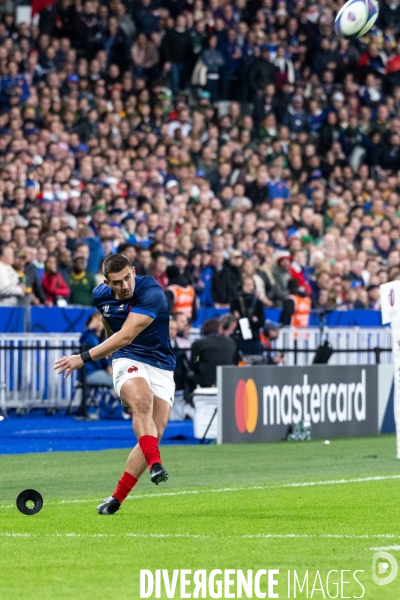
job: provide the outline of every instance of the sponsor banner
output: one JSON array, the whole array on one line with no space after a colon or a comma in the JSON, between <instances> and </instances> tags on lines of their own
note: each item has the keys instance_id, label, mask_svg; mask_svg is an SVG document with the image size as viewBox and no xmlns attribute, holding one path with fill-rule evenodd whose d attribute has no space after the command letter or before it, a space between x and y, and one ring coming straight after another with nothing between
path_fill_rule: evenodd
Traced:
<instances>
[{"instance_id":1,"label":"sponsor banner","mask_svg":"<svg viewBox=\"0 0 400 600\"><path fill-rule=\"evenodd\" d=\"M316 365L308 367L283 367L275 368L270 366L240 367L218 367L218 443L243 443L281 440L286 438L292 426L304 420L311 423L312 438L328 438L363 435L374 435L379 432L378 415L378 366L322 366Z\"/></svg>"},{"instance_id":2,"label":"sponsor banner","mask_svg":"<svg viewBox=\"0 0 400 600\"><path fill-rule=\"evenodd\" d=\"M394 376L394 412L397 436L397 458L400 458L400 321L397 321L391 323L392 339L393 362Z\"/></svg>"}]
</instances>

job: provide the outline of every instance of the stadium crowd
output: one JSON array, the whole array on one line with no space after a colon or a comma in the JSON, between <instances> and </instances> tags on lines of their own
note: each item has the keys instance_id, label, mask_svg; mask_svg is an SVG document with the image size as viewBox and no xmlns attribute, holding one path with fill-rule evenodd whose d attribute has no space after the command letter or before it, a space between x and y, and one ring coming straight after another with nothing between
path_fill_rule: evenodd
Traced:
<instances>
[{"instance_id":1,"label":"stadium crowd","mask_svg":"<svg viewBox=\"0 0 400 600\"><path fill-rule=\"evenodd\" d=\"M124 252L135 264L138 274L152 274L167 292L172 312L184 312L190 320L198 307L228 308L240 318L240 299L256 294L258 312L265 307L282 307L290 290L309 297L315 309L379 308L379 284L400 277L400 6L398 0L381 3L378 25L363 39L350 42L333 35L333 19L339 4L328 0L315 3L304 0L184 0L46 1L38 25L16 24L8 2L0 2L0 304L91 305L91 291L101 279L102 260L111 253ZM256 304L248 307L256 319Z\"/></svg>"}]
</instances>

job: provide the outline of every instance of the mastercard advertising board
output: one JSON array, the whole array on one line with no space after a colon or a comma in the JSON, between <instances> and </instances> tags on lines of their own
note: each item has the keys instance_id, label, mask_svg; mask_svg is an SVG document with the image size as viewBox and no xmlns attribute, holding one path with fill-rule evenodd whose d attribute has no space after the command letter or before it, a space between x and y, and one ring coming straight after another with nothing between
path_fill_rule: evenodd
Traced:
<instances>
[{"instance_id":1,"label":"mastercard advertising board","mask_svg":"<svg viewBox=\"0 0 400 600\"><path fill-rule=\"evenodd\" d=\"M237 367L218 367L218 443L241 443L271 441L278 441L286 438L292 427L302 421L311 423L312 438L330 438L363 435L373 435L379 433L387 411L391 410L389 404L391 381L386 372L384 377L387 389L383 394L380 390L378 381L380 370L385 367L372 365L358 366L337 366L317 365L308 367L288 367L256 366L243 368Z\"/></svg>"}]
</instances>

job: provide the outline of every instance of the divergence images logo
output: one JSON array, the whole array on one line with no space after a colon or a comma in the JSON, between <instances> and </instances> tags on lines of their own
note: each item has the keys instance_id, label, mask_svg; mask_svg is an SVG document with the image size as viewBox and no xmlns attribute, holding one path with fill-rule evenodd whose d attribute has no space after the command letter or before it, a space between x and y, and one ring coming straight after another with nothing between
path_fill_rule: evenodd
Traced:
<instances>
[{"instance_id":1,"label":"divergence images logo","mask_svg":"<svg viewBox=\"0 0 400 600\"><path fill-rule=\"evenodd\" d=\"M258 396L256 386L254 380L250 379L248 381L240 380L237 385L235 396L235 414L236 424L240 433L244 433L246 431L249 433L253 433L256 427L258 418Z\"/></svg>"},{"instance_id":2,"label":"divergence images logo","mask_svg":"<svg viewBox=\"0 0 400 600\"><path fill-rule=\"evenodd\" d=\"M388 298L390 306L393 307L395 302L395 298L394 289L392 288L389 293Z\"/></svg>"},{"instance_id":3,"label":"divergence images logo","mask_svg":"<svg viewBox=\"0 0 400 600\"><path fill-rule=\"evenodd\" d=\"M398 564L394 556L387 552L380 551L375 553L373 557L372 570L372 575L374 583L381 586L387 585L391 583L397 577L398 573Z\"/></svg>"}]
</instances>

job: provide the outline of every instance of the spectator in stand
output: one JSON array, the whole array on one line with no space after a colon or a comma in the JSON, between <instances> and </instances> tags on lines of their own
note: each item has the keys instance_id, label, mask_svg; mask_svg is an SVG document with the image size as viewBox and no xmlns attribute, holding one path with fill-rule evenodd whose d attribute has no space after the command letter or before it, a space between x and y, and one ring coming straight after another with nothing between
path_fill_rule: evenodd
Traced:
<instances>
[{"instance_id":1,"label":"spectator in stand","mask_svg":"<svg viewBox=\"0 0 400 600\"><path fill-rule=\"evenodd\" d=\"M123 31L127 37L130 42L135 38L136 32L136 27L134 22L131 17L127 12L127 8L124 3L121 1L116 3L116 13L118 25Z\"/></svg>"},{"instance_id":2,"label":"spectator in stand","mask_svg":"<svg viewBox=\"0 0 400 600\"><path fill-rule=\"evenodd\" d=\"M135 7L134 20L138 27L139 32L144 32L147 36L157 31L159 27L159 16L158 11L154 11L151 0L139 0L138 4Z\"/></svg>"},{"instance_id":3,"label":"spectator in stand","mask_svg":"<svg viewBox=\"0 0 400 600\"><path fill-rule=\"evenodd\" d=\"M318 274L315 282L313 282L311 295L312 303L313 308L317 308L319 304L320 294L324 291L328 293L331 290L333 282L330 273L327 271L323 271L321 270Z\"/></svg>"},{"instance_id":4,"label":"spectator in stand","mask_svg":"<svg viewBox=\"0 0 400 600\"><path fill-rule=\"evenodd\" d=\"M167 31L162 43L162 50L164 58L164 73L171 73L171 85L172 93L176 94L181 90L185 89L187 85L190 73L190 67L192 63L192 44L191 35L187 28L187 23L185 15L178 15L174 27Z\"/></svg>"},{"instance_id":5,"label":"spectator in stand","mask_svg":"<svg viewBox=\"0 0 400 600\"><path fill-rule=\"evenodd\" d=\"M264 351L264 347L261 342L260 331L264 323L264 310L262 302L257 297L255 293L255 285L252 277L244 276L242 286L243 292L231 303L231 311L239 323L238 333L239 339L239 351L245 356L262 354Z\"/></svg>"},{"instance_id":6,"label":"spectator in stand","mask_svg":"<svg viewBox=\"0 0 400 600\"><path fill-rule=\"evenodd\" d=\"M123 243L118 246L118 254L122 254L128 258L132 264L132 265L136 266L137 258L137 252L135 247L131 244Z\"/></svg>"},{"instance_id":7,"label":"spectator in stand","mask_svg":"<svg viewBox=\"0 0 400 600\"><path fill-rule=\"evenodd\" d=\"M307 263L307 258L303 250L298 250L293 253L292 260L289 271L290 276L298 281L300 290L301 289L304 291L305 295L310 296L312 290L307 278L305 270L305 267Z\"/></svg>"},{"instance_id":8,"label":"spectator in stand","mask_svg":"<svg viewBox=\"0 0 400 600\"><path fill-rule=\"evenodd\" d=\"M69 248L64 248L58 253L57 267L63 278L66 282L70 280L72 264L71 252Z\"/></svg>"},{"instance_id":9,"label":"spectator in stand","mask_svg":"<svg viewBox=\"0 0 400 600\"><path fill-rule=\"evenodd\" d=\"M297 95L293 97L292 103L288 107L283 117L283 124L288 127L290 131L297 133L308 131L309 118L303 106L304 104L303 96Z\"/></svg>"},{"instance_id":10,"label":"spectator in stand","mask_svg":"<svg viewBox=\"0 0 400 600\"><path fill-rule=\"evenodd\" d=\"M263 204L267 202L269 198L268 177L268 171L267 166L263 165L258 168L257 178L247 185L246 190L246 195L252 202L254 206L258 206Z\"/></svg>"},{"instance_id":11,"label":"spectator in stand","mask_svg":"<svg viewBox=\"0 0 400 600\"><path fill-rule=\"evenodd\" d=\"M194 386L207 387L212 387L216 385L217 370L217 366L226 365L233 365L237 364L236 356L237 352L236 344L231 336L236 329L237 321L232 315L226 315L219 321L216 319L210 319L205 322L202 329L203 337L192 344L191 352L190 367L194 373L193 380Z\"/></svg>"},{"instance_id":12,"label":"spectator in stand","mask_svg":"<svg viewBox=\"0 0 400 600\"><path fill-rule=\"evenodd\" d=\"M281 326L287 326L291 325L297 328L304 328L308 327L310 314L311 304L311 299L305 296L305 290L300 288L298 279L290 278L288 284L288 291L289 293L283 304L280 320Z\"/></svg>"},{"instance_id":13,"label":"spectator in stand","mask_svg":"<svg viewBox=\"0 0 400 600\"><path fill-rule=\"evenodd\" d=\"M11 109L11 97L15 97L18 98L18 102L23 105L27 100L30 94L30 90L26 79L23 74L19 73L18 62L14 60L10 60L8 63L8 74L1 77L0 84L1 88L0 93L1 100L5 109Z\"/></svg>"},{"instance_id":14,"label":"spectator in stand","mask_svg":"<svg viewBox=\"0 0 400 600\"><path fill-rule=\"evenodd\" d=\"M190 357L190 349L192 344L191 335L191 321L185 313L181 312L175 312L170 317L176 321L178 330L177 334L176 343L181 349L186 351L186 356L188 360Z\"/></svg>"},{"instance_id":15,"label":"spectator in stand","mask_svg":"<svg viewBox=\"0 0 400 600\"><path fill-rule=\"evenodd\" d=\"M30 300L30 304L35 305L45 304L45 296L34 261L37 254L36 249L26 245L22 250L25 255L24 273L25 273L27 287L31 289Z\"/></svg>"},{"instance_id":16,"label":"spectator in stand","mask_svg":"<svg viewBox=\"0 0 400 600\"><path fill-rule=\"evenodd\" d=\"M234 289L232 285L230 273L224 263L223 253L220 251L213 251L211 255L211 260L209 265L204 269L202 277L204 285L204 290L201 299L202 306L214 306L217 308L229 308L232 299L234 295Z\"/></svg>"},{"instance_id":17,"label":"spectator in stand","mask_svg":"<svg viewBox=\"0 0 400 600\"><path fill-rule=\"evenodd\" d=\"M157 65L159 61L159 54L157 49L153 42L147 37L145 33L140 33L132 46L131 55L134 66L135 74L138 78L145 77L143 78L151 77L155 74Z\"/></svg>"},{"instance_id":18,"label":"spectator in stand","mask_svg":"<svg viewBox=\"0 0 400 600\"><path fill-rule=\"evenodd\" d=\"M174 260L178 252L177 249L177 242L178 242L177 238L176 233L172 231L169 231L165 233L163 241L164 254L171 265Z\"/></svg>"},{"instance_id":19,"label":"spectator in stand","mask_svg":"<svg viewBox=\"0 0 400 600\"><path fill-rule=\"evenodd\" d=\"M244 259L243 254L237 250L233 250L230 255L229 260L224 263L229 272L231 283L232 293L235 297L239 294L242 288L242 274L241 270L243 265Z\"/></svg>"},{"instance_id":20,"label":"spectator in stand","mask_svg":"<svg viewBox=\"0 0 400 600\"><path fill-rule=\"evenodd\" d=\"M92 293L97 284L95 276L91 273L87 271L87 260L82 256L74 256L72 270L68 283L70 291L69 299L69 303L72 304L84 306L92 306Z\"/></svg>"},{"instance_id":21,"label":"spectator in stand","mask_svg":"<svg viewBox=\"0 0 400 600\"><path fill-rule=\"evenodd\" d=\"M208 48L202 53L201 58L207 69L207 76L206 89L210 95L210 101L213 103L220 99L220 87L221 75L225 62L224 57L217 47L218 45L218 37L215 35L211 35L208 41Z\"/></svg>"},{"instance_id":22,"label":"spectator in stand","mask_svg":"<svg viewBox=\"0 0 400 600\"><path fill-rule=\"evenodd\" d=\"M29 306L31 302L31 298L32 288L30 284L27 279L25 272L26 255L23 250L16 250L14 254L14 259L13 270L17 273L19 282L25 287L25 292L24 296L18 299L18 306Z\"/></svg>"},{"instance_id":23,"label":"spectator in stand","mask_svg":"<svg viewBox=\"0 0 400 600\"><path fill-rule=\"evenodd\" d=\"M48 254L47 250L44 246L40 246L37 251L36 255L36 259L34 261L34 266L36 267L38 275L39 280L41 283L44 275L45 267L45 261L47 260Z\"/></svg>"},{"instance_id":24,"label":"spectator in stand","mask_svg":"<svg viewBox=\"0 0 400 600\"><path fill-rule=\"evenodd\" d=\"M150 250L146 248L142 247L138 247L137 252L137 258L138 256L137 265L137 275L151 275L151 271L152 259Z\"/></svg>"},{"instance_id":25,"label":"spectator in stand","mask_svg":"<svg viewBox=\"0 0 400 600\"><path fill-rule=\"evenodd\" d=\"M249 75L250 87L253 101L258 95L261 95L265 89L267 85L275 83L276 72L276 68L273 63L269 59L269 49L268 44L264 43L260 47L261 52L259 58L256 58L250 70Z\"/></svg>"},{"instance_id":26,"label":"spectator in stand","mask_svg":"<svg viewBox=\"0 0 400 600\"><path fill-rule=\"evenodd\" d=\"M70 293L70 290L67 284L63 279L61 275L57 270L57 263L55 255L49 255L45 262L45 270L42 281L42 285L45 295L47 306L67 306L67 299Z\"/></svg>"},{"instance_id":27,"label":"spectator in stand","mask_svg":"<svg viewBox=\"0 0 400 600\"><path fill-rule=\"evenodd\" d=\"M374 310L380 310L381 308L380 297L380 290L379 285L375 284L370 284L367 289L368 297L368 304L367 308Z\"/></svg>"},{"instance_id":28,"label":"spectator in stand","mask_svg":"<svg viewBox=\"0 0 400 600\"><path fill-rule=\"evenodd\" d=\"M178 267L172 265L167 268L166 272L168 280L168 286L165 290L169 305L169 310L170 314L182 313L186 315L191 322L197 320L196 294L193 286L189 285L185 276L180 274Z\"/></svg>"},{"instance_id":29,"label":"spectator in stand","mask_svg":"<svg viewBox=\"0 0 400 600\"><path fill-rule=\"evenodd\" d=\"M267 364L272 365L276 365L284 362L285 358L282 353L271 353L272 346L271 342L276 341L278 338L281 327L279 323L274 322L270 320L266 320L264 324L263 330L264 336L264 342L266 350L266 356Z\"/></svg>"},{"instance_id":30,"label":"spectator in stand","mask_svg":"<svg viewBox=\"0 0 400 600\"><path fill-rule=\"evenodd\" d=\"M386 72L389 76L389 80L391 81L392 85L399 85L400 81L400 42L397 42L396 49L395 53L391 55L386 64Z\"/></svg>"},{"instance_id":31,"label":"spectator in stand","mask_svg":"<svg viewBox=\"0 0 400 600\"><path fill-rule=\"evenodd\" d=\"M24 298L26 288L23 282L21 282L17 272L12 268L15 260L13 247L6 245L0 246L0 305L5 306L16 306L20 299Z\"/></svg>"},{"instance_id":32,"label":"spectator in stand","mask_svg":"<svg viewBox=\"0 0 400 600\"><path fill-rule=\"evenodd\" d=\"M242 276L242 282L244 277L252 277L255 287L255 294L265 306L267 303L267 299L265 287L264 282L260 275L257 274L253 261L250 259L244 259L241 272Z\"/></svg>"},{"instance_id":33,"label":"spectator in stand","mask_svg":"<svg viewBox=\"0 0 400 600\"><path fill-rule=\"evenodd\" d=\"M168 265L167 258L161 252L153 253L152 262L153 260L153 267L151 275L161 286L164 290L167 288L169 280L166 273Z\"/></svg>"},{"instance_id":34,"label":"spectator in stand","mask_svg":"<svg viewBox=\"0 0 400 600\"><path fill-rule=\"evenodd\" d=\"M288 283L290 278L291 260L291 255L286 252L281 252L277 257L276 265L273 271L273 275L275 282L274 299L276 307L282 307L284 301L288 293Z\"/></svg>"},{"instance_id":35,"label":"spectator in stand","mask_svg":"<svg viewBox=\"0 0 400 600\"><path fill-rule=\"evenodd\" d=\"M240 76L240 71L242 55L241 49L237 41L237 34L235 28L231 28L227 30L225 39L221 43L221 49L224 60L224 68L222 72L222 93L224 98L239 100L242 100L242 87L238 83L238 79Z\"/></svg>"},{"instance_id":36,"label":"spectator in stand","mask_svg":"<svg viewBox=\"0 0 400 600\"><path fill-rule=\"evenodd\" d=\"M104 37L104 48L106 52L108 64L116 64L123 73L129 67L129 57L130 51L129 40L126 34L122 28L118 26L118 21L114 16L108 19L108 30Z\"/></svg>"}]
</instances>

